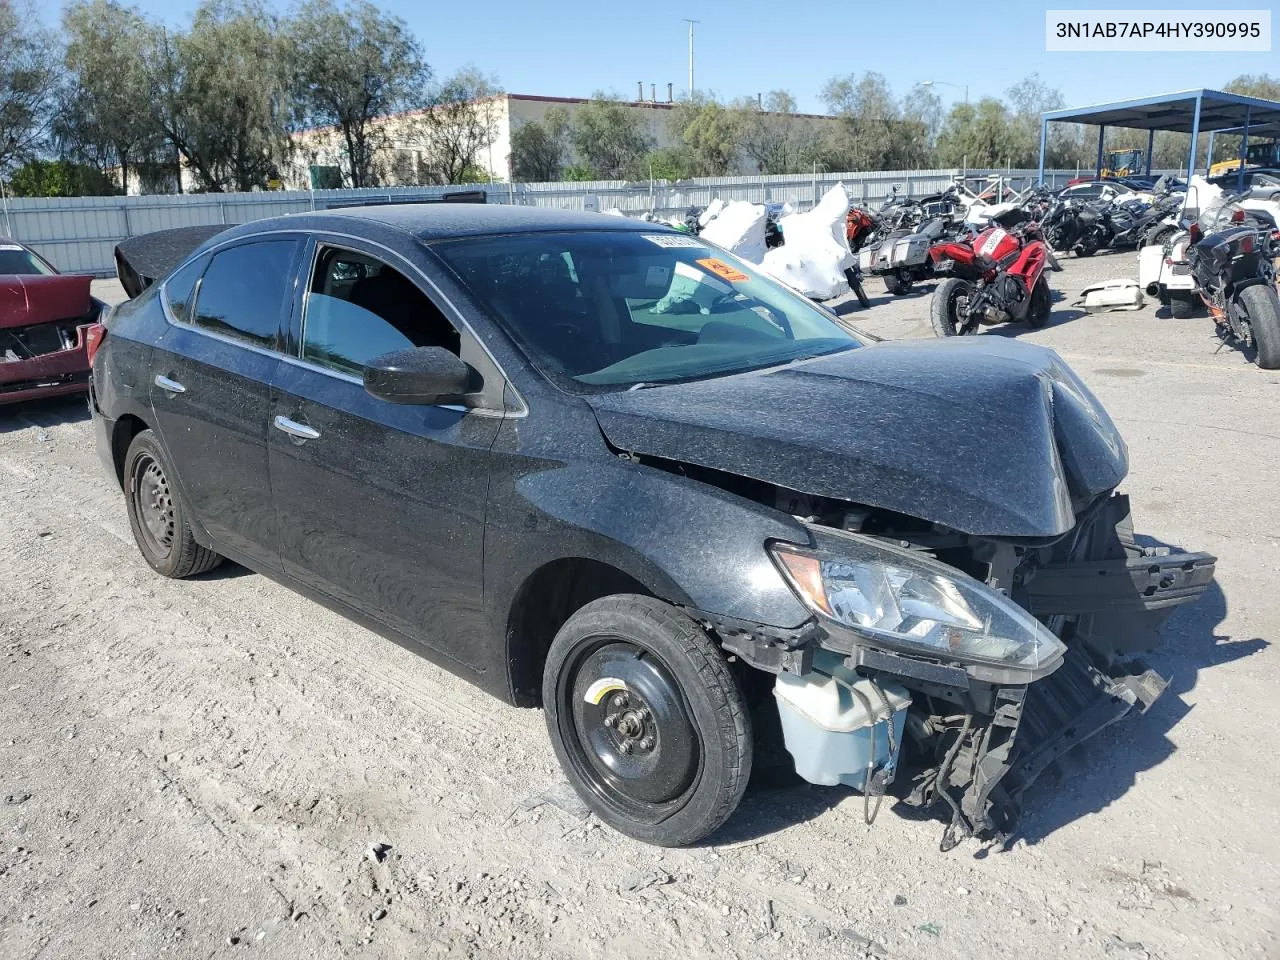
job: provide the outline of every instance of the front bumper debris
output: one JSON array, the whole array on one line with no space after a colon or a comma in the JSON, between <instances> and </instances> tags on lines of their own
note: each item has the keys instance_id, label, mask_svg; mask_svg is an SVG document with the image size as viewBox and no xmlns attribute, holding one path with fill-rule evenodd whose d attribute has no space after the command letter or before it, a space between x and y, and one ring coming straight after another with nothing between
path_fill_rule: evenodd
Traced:
<instances>
[{"instance_id":1,"label":"front bumper debris","mask_svg":"<svg viewBox=\"0 0 1280 960\"><path fill-rule=\"evenodd\" d=\"M966 835L1008 837L1014 828L1024 792L1056 759L1133 711L1144 712L1163 692L1168 682L1137 656L1159 645L1159 628L1175 607L1195 601L1212 585L1216 560L1209 554L1139 546L1134 538L1127 497L1113 495L1084 515L1077 529L1050 547L1026 548L1003 571L993 562L992 579L1008 587L1013 598L1053 630L1068 647L1062 663L1048 675L1003 676L999 672L866 646L859 634L814 621L793 630L780 630L695 612L694 616L719 635L723 647L766 672L806 673L815 647L845 655L845 664L863 676L901 683L913 696L908 732L916 747L916 767L905 803L925 807L946 805L950 821L942 845L947 850Z\"/></svg>"}]
</instances>

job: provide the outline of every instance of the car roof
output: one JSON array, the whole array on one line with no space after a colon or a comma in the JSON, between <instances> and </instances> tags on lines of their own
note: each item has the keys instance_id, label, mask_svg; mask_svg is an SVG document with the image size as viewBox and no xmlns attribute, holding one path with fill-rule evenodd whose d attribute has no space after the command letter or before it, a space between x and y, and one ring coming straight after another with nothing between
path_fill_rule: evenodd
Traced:
<instances>
[{"instance_id":1,"label":"car roof","mask_svg":"<svg viewBox=\"0 0 1280 960\"><path fill-rule=\"evenodd\" d=\"M378 223L401 230L427 242L458 237L549 231L669 231L669 226L620 216L566 210L498 204L427 203L423 204L391 204L351 207L308 214L318 219L350 220L355 219Z\"/></svg>"}]
</instances>

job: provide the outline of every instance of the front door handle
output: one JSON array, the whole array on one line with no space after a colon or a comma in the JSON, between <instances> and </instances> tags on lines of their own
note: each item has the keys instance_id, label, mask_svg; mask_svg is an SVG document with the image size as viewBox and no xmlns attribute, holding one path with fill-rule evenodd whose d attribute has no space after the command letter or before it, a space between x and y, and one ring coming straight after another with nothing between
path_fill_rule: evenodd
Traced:
<instances>
[{"instance_id":1,"label":"front door handle","mask_svg":"<svg viewBox=\"0 0 1280 960\"><path fill-rule=\"evenodd\" d=\"M155 385L172 394L181 394L186 392L186 387L181 383L164 376L157 374L154 379Z\"/></svg>"},{"instance_id":2,"label":"front door handle","mask_svg":"<svg viewBox=\"0 0 1280 960\"><path fill-rule=\"evenodd\" d=\"M320 438L320 432L309 426L279 415L274 418L273 426L298 441L312 440Z\"/></svg>"}]
</instances>

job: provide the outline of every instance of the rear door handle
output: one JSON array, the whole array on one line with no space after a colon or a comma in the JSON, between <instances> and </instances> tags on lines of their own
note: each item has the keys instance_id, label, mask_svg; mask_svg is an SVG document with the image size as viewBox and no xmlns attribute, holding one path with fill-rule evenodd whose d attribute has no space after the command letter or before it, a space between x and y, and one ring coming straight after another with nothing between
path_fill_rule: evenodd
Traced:
<instances>
[{"instance_id":1,"label":"rear door handle","mask_svg":"<svg viewBox=\"0 0 1280 960\"><path fill-rule=\"evenodd\" d=\"M186 392L186 387L181 383L161 375L156 375L154 379L155 385L172 394L181 394Z\"/></svg>"},{"instance_id":2,"label":"rear door handle","mask_svg":"<svg viewBox=\"0 0 1280 960\"><path fill-rule=\"evenodd\" d=\"M318 439L321 433L308 425L302 424L285 417L277 415L274 419L273 424L275 428L280 430L291 437L301 441Z\"/></svg>"}]
</instances>

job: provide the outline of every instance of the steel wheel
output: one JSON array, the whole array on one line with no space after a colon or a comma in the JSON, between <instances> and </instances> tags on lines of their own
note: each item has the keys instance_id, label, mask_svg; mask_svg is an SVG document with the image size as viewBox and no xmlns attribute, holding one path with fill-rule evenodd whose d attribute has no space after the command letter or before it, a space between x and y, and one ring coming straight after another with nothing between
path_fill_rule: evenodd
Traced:
<instances>
[{"instance_id":1,"label":"steel wheel","mask_svg":"<svg viewBox=\"0 0 1280 960\"><path fill-rule=\"evenodd\" d=\"M139 532L147 542L147 546L157 559L169 556L173 548L175 529L175 516L173 500L168 481L159 462L146 453L135 461L131 492L135 503L138 517L142 521Z\"/></svg>"},{"instance_id":2,"label":"steel wheel","mask_svg":"<svg viewBox=\"0 0 1280 960\"><path fill-rule=\"evenodd\" d=\"M576 770L600 800L633 818L655 821L677 806L696 781L701 758L697 735L675 680L655 655L630 642L608 637L582 649L561 675L559 686L559 712L563 735Z\"/></svg>"},{"instance_id":3,"label":"steel wheel","mask_svg":"<svg viewBox=\"0 0 1280 960\"><path fill-rule=\"evenodd\" d=\"M151 568L167 577L182 578L214 569L222 559L217 553L196 541L173 471L154 434L149 430L142 430L131 442L125 456L121 472L129 523L140 552Z\"/></svg>"},{"instance_id":4,"label":"steel wheel","mask_svg":"<svg viewBox=\"0 0 1280 960\"><path fill-rule=\"evenodd\" d=\"M622 594L601 598L582 607L561 627L552 643L543 672L543 704L552 745L570 784L601 820L628 836L667 847L694 843L719 827L738 805L750 774L752 755L751 729L741 688L713 639L682 611L652 597Z\"/></svg>"}]
</instances>

